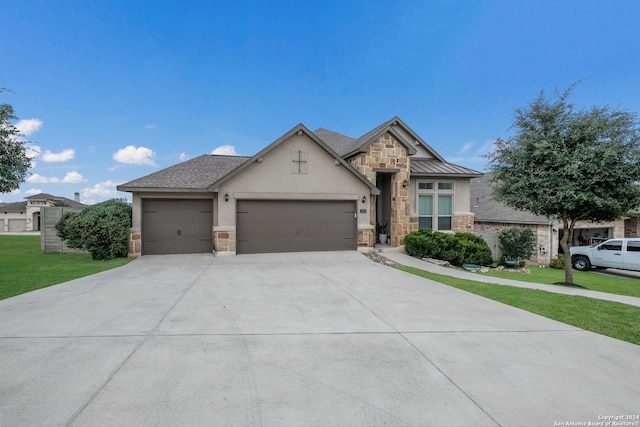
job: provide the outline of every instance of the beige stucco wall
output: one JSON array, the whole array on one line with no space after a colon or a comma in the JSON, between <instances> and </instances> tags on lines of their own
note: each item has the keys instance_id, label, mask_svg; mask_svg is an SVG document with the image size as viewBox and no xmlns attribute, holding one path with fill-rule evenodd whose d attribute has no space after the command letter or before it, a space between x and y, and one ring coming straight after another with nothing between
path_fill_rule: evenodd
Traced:
<instances>
[{"instance_id":1,"label":"beige stucco wall","mask_svg":"<svg viewBox=\"0 0 640 427\"><path fill-rule=\"evenodd\" d=\"M370 188L304 133L301 135L294 135L283 141L264 155L260 161L256 161L221 185L218 192L219 200L214 209L218 216L214 223L215 227L236 227L236 199L275 199L352 200L357 201L358 217L358 229L369 225L369 213ZM291 173L291 150L301 150L307 152L307 173ZM225 203L224 198L225 193L229 193L229 201ZM364 205L361 201L363 195L367 201ZM360 209L365 209L364 214Z\"/></svg>"}]
</instances>

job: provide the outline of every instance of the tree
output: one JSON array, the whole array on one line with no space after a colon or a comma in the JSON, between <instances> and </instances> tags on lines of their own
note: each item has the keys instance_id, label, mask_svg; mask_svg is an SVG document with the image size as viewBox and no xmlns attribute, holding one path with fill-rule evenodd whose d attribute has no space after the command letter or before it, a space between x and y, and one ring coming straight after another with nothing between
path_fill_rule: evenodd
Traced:
<instances>
[{"instance_id":1,"label":"tree","mask_svg":"<svg viewBox=\"0 0 640 427\"><path fill-rule=\"evenodd\" d=\"M494 152L487 155L491 169L495 174L494 198L510 207L561 220L564 231L560 244L565 254L565 282L573 285L573 275L569 253L569 242L573 242L573 233L576 222L582 220L598 222L616 220L640 206L640 132L636 114L606 107L594 107L578 110L568 100L576 84L562 93L556 92L554 98L546 98L543 91L525 107L515 110L513 127L516 131L514 136L506 140L497 139Z\"/></svg>"},{"instance_id":2,"label":"tree","mask_svg":"<svg viewBox=\"0 0 640 427\"><path fill-rule=\"evenodd\" d=\"M534 236L532 230L527 227L510 227L510 228L503 229L499 235L499 249L503 260L512 260L516 261L521 260L527 260L532 256L534 244Z\"/></svg>"},{"instance_id":3,"label":"tree","mask_svg":"<svg viewBox=\"0 0 640 427\"><path fill-rule=\"evenodd\" d=\"M128 243L132 212L131 207L126 201L114 199L90 206L79 212L67 212L56 225L57 235L65 241L69 247L89 251L93 260L107 260L119 257L126 257L128 252Z\"/></svg>"},{"instance_id":4,"label":"tree","mask_svg":"<svg viewBox=\"0 0 640 427\"><path fill-rule=\"evenodd\" d=\"M26 154L25 141L19 139L20 132L10 121L17 119L11 104L0 104L0 193L7 193L17 189L24 180L27 172L31 165L31 160ZM0 88L0 93L7 91L5 88Z\"/></svg>"}]
</instances>

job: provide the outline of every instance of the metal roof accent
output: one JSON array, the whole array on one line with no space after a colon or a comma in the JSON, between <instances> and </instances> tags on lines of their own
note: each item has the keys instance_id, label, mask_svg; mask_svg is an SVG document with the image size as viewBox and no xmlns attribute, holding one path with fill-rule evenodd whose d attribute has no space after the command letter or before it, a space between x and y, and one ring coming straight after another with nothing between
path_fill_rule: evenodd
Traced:
<instances>
[{"instance_id":1,"label":"metal roof accent","mask_svg":"<svg viewBox=\"0 0 640 427\"><path fill-rule=\"evenodd\" d=\"M478 177L482 176L482 173L474 170L450 163L445 162L434 159L416 159L412 158L410 161L410 171L412 176L444 176L467 177Z\"/></svg>"}]
</instances>

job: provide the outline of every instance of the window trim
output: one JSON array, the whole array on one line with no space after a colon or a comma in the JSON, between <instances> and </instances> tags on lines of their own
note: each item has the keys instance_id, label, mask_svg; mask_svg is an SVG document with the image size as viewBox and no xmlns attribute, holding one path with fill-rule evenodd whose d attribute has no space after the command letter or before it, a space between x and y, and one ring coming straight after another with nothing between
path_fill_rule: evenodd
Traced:
<instances>
[{"instance_id":1,"label":"window trim","mask_svg":"<svg viewBox=\"0 0 640 427\"><path fill-rule=\"evenodd\" d=\"M453 224L455 200L455 180L417 179L415 188L416 190L416 211L418 218L418 229L420 229L420 218L431 218L431 230L436 231L453 231ZM432 215L420 215L420 196L425 196L428 195L432 196ZM450 215L441 215L438 213L439 207L439 196L448 196L451 200L451 211ZM450 218L450 228L441 230L439 227L439 218ZM431 184L432 189L421 189L419 185L423 183ZM440 184L450 184L451 188L449 189L440 189Z\"/></svg>"}]
</instances>

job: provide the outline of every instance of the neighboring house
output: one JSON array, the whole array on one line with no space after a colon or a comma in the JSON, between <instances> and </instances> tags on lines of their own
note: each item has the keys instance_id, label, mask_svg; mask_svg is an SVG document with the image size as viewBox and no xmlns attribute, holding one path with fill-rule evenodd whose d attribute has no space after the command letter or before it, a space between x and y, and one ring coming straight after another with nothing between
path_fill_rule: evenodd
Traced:
<instances>
[{"instance_id":1,"label":"neighboring house","mask_svg":"<svg viewBox=\"0 0 640 427\"><path fill-rule=\"evenodd\" d=\"M75 201L64 197L56 196L44 193L26 197L26 201L8 204L0 206L0 232L41 231L41 219L40 212L42 207L57 206L64 206L78 208L82 208L87 206L79 202L79 193L75 193Z\"/></svg>"},{"instance_id":2,"label":"neighboring house","mask_svg":"<svg viewBox=\"0 0 640 427\"><path fill-rule=\"evenodd\" d=\"M560 250L559 240L562 236L562 222L555 219L536 215L529 212L515 210L493 199L493 173L485 173L482 177L471 179L471 209L475 216L474 232L485 239L491 248L494 258L498 259L500 255L498 249L498 235L505 228L517 226L528 227L532 229L536 241L536 245L531 261L540 264L549 264L551 259L557 257ZM624 218L612 222L598 223L586 221L578 221L574 231L574 240L569 246L589 245L601 239L638 236L638 218Z\"/></svg>"},{"instance_id":3,"label":"neighboring house","mask_svg":"<svg viewBox=\"0 0 640 427\"><path fill-rule=\"evenodd\" d=\"M359 138L352 138L323 128L313 132L300 123L253 157L204 155L120 185L117 190L133 193L133 217L130 241L130 255L201 252L224 254L328 250L365 250L376 245L375 224L388 224L391 247L403 246L406 234L422 227L446 231L472 231L474 222L470 206L470 178L480 176L479 172L448 163L396 116Z\"/></svg>"}]
</instances>

